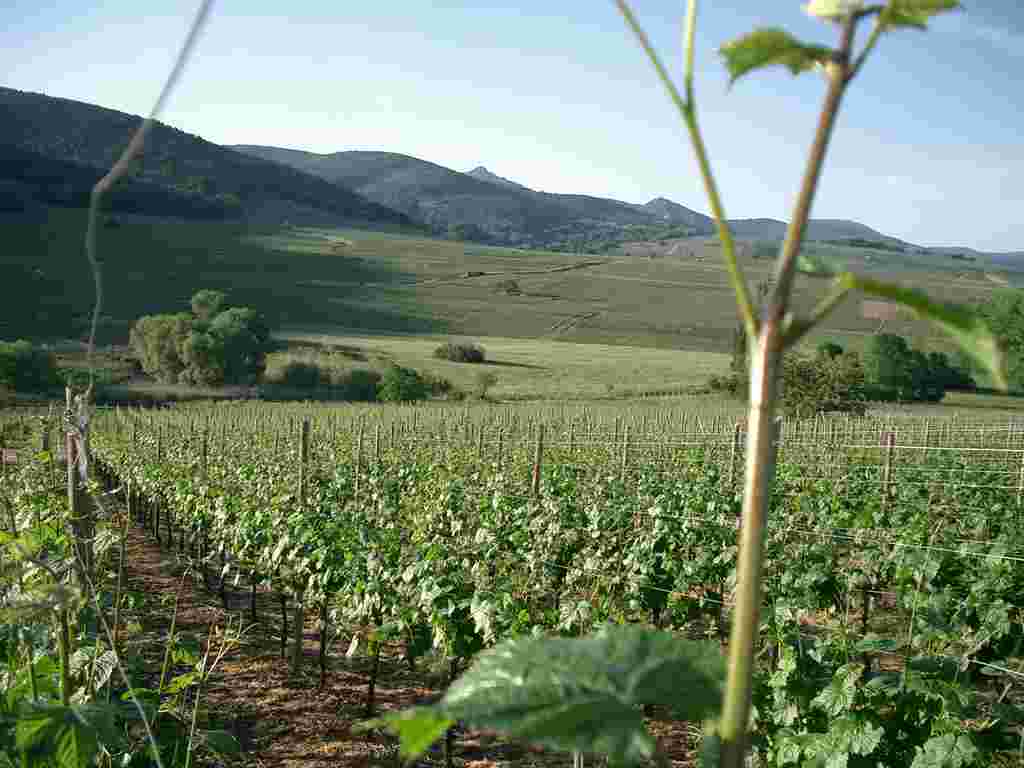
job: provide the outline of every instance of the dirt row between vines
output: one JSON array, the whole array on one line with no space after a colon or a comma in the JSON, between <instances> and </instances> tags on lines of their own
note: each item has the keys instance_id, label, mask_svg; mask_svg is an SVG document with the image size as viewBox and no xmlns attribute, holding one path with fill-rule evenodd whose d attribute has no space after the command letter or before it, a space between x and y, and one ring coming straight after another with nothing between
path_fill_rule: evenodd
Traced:
<instances>
[{"instance_id":1,"label":"dirt row between vines","mask_svg":"<svg viewBox=\"0 0 1024 768\"><path fill-rule=\"evenodd\" d=\"M187 566L172 552L162 549L148 533L132 526L128 535L126 590L141 596L143 603L136 616L143 628L131 643L140 654L151 686L158 677L177 593L178 609L175 633L204 647L213 628L223 628L231 617L236 627L241 615L244 641L225 657L211 676L203 704L210 716L209 727L230 731L238 740L244 753L231 764L255 768L313 766L385 766L395 768L400 765L396 739L382 732L354 733L353 728L363 720L371 660L360 652L348 659L345 654L353 634L342 631L329 648L329 670L324 688L319 690L319 634L316 614L306 613L303 669L295 678L280 655L280 606L278 594L262 589L257 592L257 623L251 617L249 584L228 582L226 612L216 590L208 592L198 574L182 578ZM383 654L376 690L377 714L404 709L440 695L443 678L439 663L419 658L416 671L410 671L397 645ZM454 765L463 768L552 768L572 765L571 756L510 743L459 728L454 744ZM693 766L691 748L696 730L685 723L656 717L648 720L650 731L659 739L673 766ZM444 758L438 744L416 766L444 766ZM586 765L600 765L596 759L586 759ZM182 666L174 674L188 672Z\"/></svg>"}]
</instances>

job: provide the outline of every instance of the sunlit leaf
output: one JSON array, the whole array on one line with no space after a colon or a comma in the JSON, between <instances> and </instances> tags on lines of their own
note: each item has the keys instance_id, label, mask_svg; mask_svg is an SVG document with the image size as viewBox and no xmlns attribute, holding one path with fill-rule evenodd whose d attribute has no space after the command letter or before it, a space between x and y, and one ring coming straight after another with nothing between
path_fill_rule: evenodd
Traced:
<instances>
[{"instance_id":1,"label":"sunlit leaf","mask_svg":"<svg viewBox=\"0 0 1024 768\"><path fill-rule=\"evenodd\" d=\"M781 29L768 28L758 30L722 46L720 52L724 59L732 82L754 70L766 67L779 65L784 66L794 75L798 75L830 60L833 54L832 50L826 47L803 43Z\"/></svg>"},{"instance_id":2,"label":"sunlit leaf","mask_svg":"<svg viewBox=\"0 0 1024 768\"><path fill-rule=\"evenodd\" d=\"M982 319L973 313L959 306L941 303L929 298L924 292L890 283L846 272L840 279L851 289L857 289L870 295L888 299L914 310L921 318L929 320L947 333L974 362L990 373L996 386L1003 391L1007 389L1003 357L996 339Z\"/></svg>"},{"instance_id":3,"label":"sunlit leaf","mask_svg":"<svg viewBox=\"0 0 1024 768\"><path fill-rule=\"evenodd\" d=\"M961 7L958 0L891 0L881 12L879 18L880 23L886 28L905 27L925 29L930 18L940 13L956 10Z\"/></svg>"},{"instance_id":4,"label":"sunlit leaf","mask_svg":"<svg viewBox=\"0 0 1024 768\"><path fill-rule=\"evenodd\" d=\"M453 684L440 704L433 708L438 728L442 720L464 721L471 726L501 731L515 738L550 747L606 755L616 764L635 764L654 756L655 742L645 730L640 704L672 705L681 719L701 721L719 712L724 667L719 649L711 645L679 639L670 634L629 626L607 628L593 636L581 639L555 638L524 638L508 641L480 655L475 665Z\"/></svg>"},{"instance_id":5,"label":"sunlit leaf","mask_svg":"<svg viewBox=\"0 0 1024 768\"><path fill-rule=\"evenodd\" d=\"M175 694L191 686L196 683L199 677L197 673L193 671L174 677L164 689L164 693L169 694Z\"/></svg>"}]
</instances>

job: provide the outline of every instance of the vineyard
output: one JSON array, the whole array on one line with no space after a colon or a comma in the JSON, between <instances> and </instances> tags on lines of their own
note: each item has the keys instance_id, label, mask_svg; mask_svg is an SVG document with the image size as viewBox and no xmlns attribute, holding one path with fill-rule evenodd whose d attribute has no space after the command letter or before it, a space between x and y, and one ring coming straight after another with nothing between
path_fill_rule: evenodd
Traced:
<instances>
[{"instance_id":1,"label":"vineyard","mask_svg":"<svg viewBox=\"0 0 1024 768\"><path fill-rule=\"evenodd\" d=\"M361 715L376 713L383 655L397 653L411 670L422 657L442 661L450 682L471 666L476 653L510 637L548 634L579 637L608 624L645 624L711 644L724 643L734 581L743 458L743 424L663 407L634 412L486 407L365 409L237 404L158 411L105 411L94 414L89 429L92 485L81 498L66 493L60 451L39 443L55 424L43 416L5 422L5 445L18 445L26 459L5 468L3 498L6 508L3 644L8 661L0 745L42 755L46 728L85 748L44 758L70 767L71 752L142 765L150 758L137 729L145 713L169 766L232 751L229 737L213 728L197 734L195 711L212 665L273 607L281 663L297 674L314 662L302 653L303 626L317 626L319 688L351 657L368 656ZM1018 535L1024 491L1024 427L1012 422L844 417L781 423L781 450L768 525L753 744L760 765L928 766L1017 764L1024 753L1024 550ZM133 695L115 663L125 641L120 575L128 526L143 530L214 595L247 589L250 600L204 649L177 648L172 625L160 680ZM19 702L29 698L91 713L87 727L52 708L50 720L15 725ZM453 728L430 759L461 763ZM317 696L312 683L295 697Z\"/></svg>"}]
</instances>

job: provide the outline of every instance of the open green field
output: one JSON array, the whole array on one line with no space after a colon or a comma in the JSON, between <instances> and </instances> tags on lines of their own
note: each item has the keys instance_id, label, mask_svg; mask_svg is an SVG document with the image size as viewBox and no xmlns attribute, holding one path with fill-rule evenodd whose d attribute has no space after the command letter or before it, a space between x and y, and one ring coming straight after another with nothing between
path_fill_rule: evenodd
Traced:
<instances>
[{"instance_id":1,"label":"open green field","mask_svg":"<svg viewBox=\"0 0 1024 768\"><path fill-rule=\"evenodd\" d=\"M308 342L345 349L355 365L366 364L377 368L393 362L448 379L462 391L473 391L477 375L486 370L498 378L490 394L501 400L522 398L537 399L624 397L658 393L679 394L705 384L711 375L724 373L728 368L728 356L721 353L575 343L537 339L486 337L483 341L488 360L482 364L457 363L433 358L433 351L446 338L426 336L362 336L285 333L282 337L293 342Z\"/></svg>"},{"instance_id":2,"label":"open green field","mask_svg":"<svg viewBox=\"0 0 1024 768\"><path fill-rule=\"evenodd\" d=\"M457 334L462 336L540 339L725 353L735 321L733 300L720 259L668 257L574 255L527 251L364 231L248 228L243 224L193 223L122 217L120 227L100 231L100 246L105 276L104 340L123 342L132 321L143 314L186 309L188 297L202 286L228 291L233 302L257 307L281 331L349 335L389 333ZM5 241L0 267L6 300L0 316L0 337L81 338L86 332L93 299L92 277L83 255L84 210L52 209L40 220L7 214L0 215ZM1000 285L982 271L929 266L918 258L818 245L835 261L851 261L860 269L906 281L946 300L982 300ZM820 334L853 344L878 330L879 321L862 317L860 300L851 300L833 315ZM885 329L922 340L929 329L910 318L888 321ZM797 303L809 306L825 286L821 279L802 278ZM770 279L770 263L750 260L744 265L754 282ZM511 279L519 292L506 290Z\"/></svg>"}]
</instances>

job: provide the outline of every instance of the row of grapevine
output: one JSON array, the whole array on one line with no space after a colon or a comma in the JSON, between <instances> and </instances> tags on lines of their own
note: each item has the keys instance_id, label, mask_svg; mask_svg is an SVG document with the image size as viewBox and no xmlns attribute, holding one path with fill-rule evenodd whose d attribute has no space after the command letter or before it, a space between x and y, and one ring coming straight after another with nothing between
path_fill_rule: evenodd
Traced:
<instances>
[{"instance_id":1,"label":"row of grapevine","mask_svg":"<svg viewBox=\"0 0 1024 768\"><path fill-rule=\"evenodd\" d=\"M237 751L237 743L228 733L207 727L202 705L204 689L218 654L236 642L238 628L211 628L206 650L172 632L160 647L168 659L157 684L146 683L139 596L131 593L125 581L127 521L118 493L108 494L95 479L81 484L75 460L69 469L63 457L69 447L75 454L81 445L68 435L82 435L78 421L57 421L51 411L0 415L0 556L0 765L4 768L87 768L97 766L188 768L198 751L211 756Z\"/></svg>"},{"instance_id":2,"label":"row of grapevine","mask_svg":"<svg viewBox=\"0 0 1024 768\"><path fill-rule=\"evenodd\" d=\"M412 418L380 428L325 412L311 427L294 413L262 412L243 410L108 414L94 440L110 481L128 484L152 527L184 554L218 564L223 580L243 576L252 584L269 583L281 596L285 627L308 611L353 637L370 638L371 653L379 654L383 638L403 639L410 663L431 645L449 661L453 676L481 649L507 637L533 633L583 634L604 623L643 622L708 639L720 635L733 587L738 506L735 453L717 461L706 445L622 441L635 455L568 433L572 424L538 425L528 433L496 429L497 439L483 440L485 423L465 421L433 426L438 440L430 442ZM1009 728L1023 721L1006 692L993 707L991 690L1018 685L1017 658L1024 633L1024 550L1018 543L1020 494L1002 453L932 450L894 475L894 452L882 453L874 442L844 450L834 472L808 472L806 450L786 452L773 493L767 552L768 595L762 639L766 656L758 715L759 749L779 761L852 739L874 757L884 748L886 765L907 764L930 740L952 736L964 753L1006 748ZM912 729L907 719L924 710L929 716ZM371 675L366 709L374 707Z\"/></svg>"}]
</instances>

